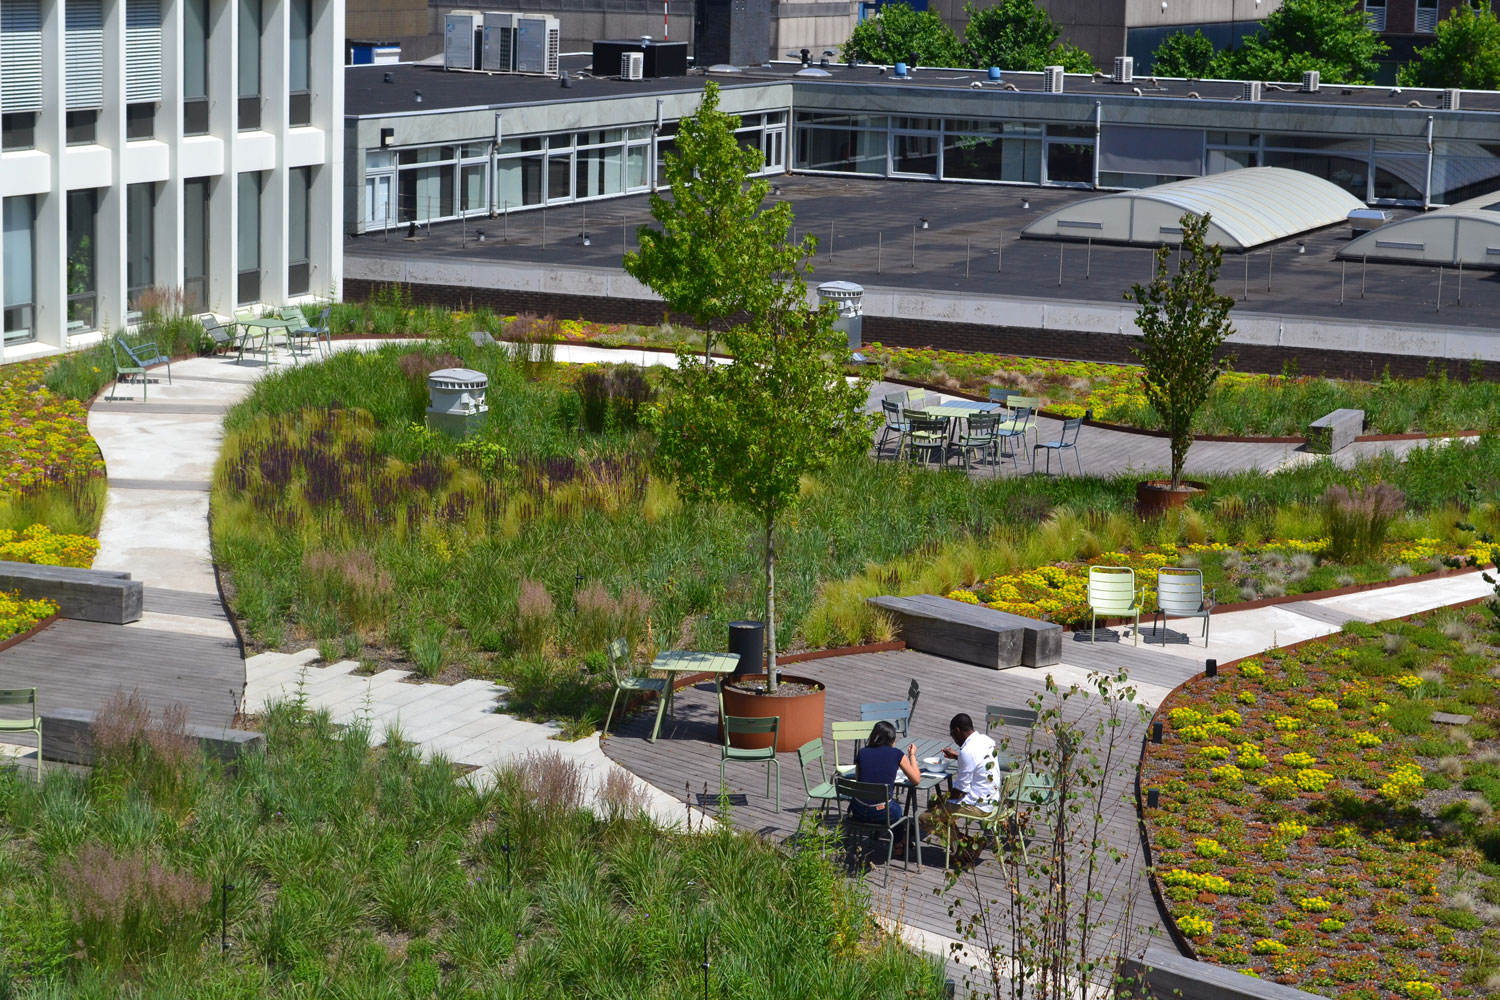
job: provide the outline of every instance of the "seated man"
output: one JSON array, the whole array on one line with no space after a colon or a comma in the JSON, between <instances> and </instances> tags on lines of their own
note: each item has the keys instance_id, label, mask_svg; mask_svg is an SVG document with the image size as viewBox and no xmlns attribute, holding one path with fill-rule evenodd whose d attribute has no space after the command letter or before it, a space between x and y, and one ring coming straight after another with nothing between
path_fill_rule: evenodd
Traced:
<instances>
[{"instance_id":1,"label":"seated man","mask_svg":"<svg viewBox=\"0 0 1500 1000\"><path fill-rule=\"evenodd\" d=\"M950 721L950 736L959 750L943 749L944 756L958 759L957 770L952 778L950 795L945 799L930 801L926 818L930 829L947 832L956 826L960 818L984 819L993 815L999 804L999 765L995 741L986 735L976 732L969 714L959 713ZM977 852L966 852L966 859L970 861Z\"/></svg>"}]
</instances>

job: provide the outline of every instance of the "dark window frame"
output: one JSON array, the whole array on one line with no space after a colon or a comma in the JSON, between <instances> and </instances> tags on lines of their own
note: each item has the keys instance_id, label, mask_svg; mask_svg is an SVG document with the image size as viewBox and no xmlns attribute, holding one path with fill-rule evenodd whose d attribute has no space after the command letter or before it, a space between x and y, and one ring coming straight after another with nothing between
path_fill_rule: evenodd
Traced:
<instances>
[{"instance_id":1,"label":"dark window frame","mask_svg":"<svg viewBox=\"0 0 1500 1000\"><path fill-rule=\"evenodd\" d=\"M125 118L126 141L150 140L155 138L154 132L155 118L158 107L158 102L138 102L127 104Z\"/></svg>"},{"instance_id":2,"label":"dark window frame","mask_svg":"<svg viewBox=\"0 0 1500 1000\"><path fill-rule=\"evenodd\" d=\"M100 113L99 109L73 109L67 111L65 117L65 141L67 146L88 145L97 143L98 135L98 121Z\"/></svg>"}]
</instances>

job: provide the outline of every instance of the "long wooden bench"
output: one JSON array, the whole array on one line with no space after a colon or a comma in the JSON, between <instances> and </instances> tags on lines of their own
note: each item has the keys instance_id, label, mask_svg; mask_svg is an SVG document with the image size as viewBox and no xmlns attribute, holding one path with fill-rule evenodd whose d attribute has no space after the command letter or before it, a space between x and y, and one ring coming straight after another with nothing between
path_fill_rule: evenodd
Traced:
<instances>
[{"instance_id":1,"label":"long wooden bench","mask_svg":"<svg viewBox=\"0 0 1500 1000\"><path fill-rule=\"evenodd\" d=\"M1306 429L1307 451L1318 454L1333 454L1352 444L1364 429L1365 413L1362 409L1341 408L1311 422Z\"/></svg>"},{"instance_id":2,"label":"long wooden bench","mask_svg":"<svg viewBox=\"0 0 1500 1000\"><path fill-rule=\"evenodd\" d=\"M870 604L887 612L896 619L908 648L994 669L1022 666L1039 667L1061 662L1062 626L933 595L916 595L911 597L880 596L868 599Z\"/></svg>"},{"instance_id":3,"label":"long wooden bench","mask_svg":"<svg viewBox=\"0 0 1500 1000\"><path fill-rule=\"evenodd\" d=\"M1321 1000L1317 996L1270 980L1242 974L1231 969L1187 958L1160 946L1149 946L1141 957L1125 959L1121 973L1124 981L1115 995L1123 1000Z\"/></svg>"},{"instance_id":4,"label":"long wooden bench","mask_svg":"<svg viewBox=\"0 0 1500 1000\"><path fill-rule=\"evenodd\" d=\"M94 763L95 755L92 729L96 715L94 711L70 708L60 708L41 712L44 760L90 766ZM265 736L258 732L189 724L185 728L185 734L197 740L207 756L228 763L233 763L241 753L264 750Z\"/></svg>"},{"instance_id":5,"label":"long wooden bench","mask_svg":"<svg viewBox=\"0 0 1500 1000\"><path fill-rule=\"evenodd\" d=\"M118 624L140 620L143 612L143 584L132 580L128 572L95 570L0 561L0 591L17 592L25 599L47 598L57 604L62 618Z\"/></svg>"}]
</instances>

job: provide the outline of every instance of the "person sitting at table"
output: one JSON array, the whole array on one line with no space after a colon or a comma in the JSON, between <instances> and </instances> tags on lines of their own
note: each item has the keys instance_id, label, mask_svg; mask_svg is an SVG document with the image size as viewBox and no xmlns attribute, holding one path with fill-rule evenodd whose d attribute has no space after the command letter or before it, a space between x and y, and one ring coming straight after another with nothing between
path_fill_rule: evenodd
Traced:
<instances>
[{"instance_id":1,"label":"person sitting at table","mask_svg":"<svg viewBox=\"0 0 1500 1000\"><path fill-rule=\"evenodd\" d=\"M902 804L895 797L894 785L899 771L914 786L920 782L921 776L917 763L915 743L910 744L905 752L894 746L896 730L889 721L879 721L874 724L866 746L855 751L855 780L886 785L888 789L887 802L875 802L853 799L850 803L851 816L858 822L893 824L899 821L903 814Z\"/></svg>"},{"instance_id":2,"label":"person sitting at table","mask_svg":"<svg viewBox=\"0 0 1500 1000\"><path fill-rule=\"evenodd\" d=\"M966 713L959 713L951 719L949 735L959 749L945 748L942 752L945 757L958 760L948 796L940 799L935 796L929 804L926 823L931 831L953 830L961 819L983 819L992 816L999 804L998 778L999 764L995 741L986 735L975 731L971 717ZM961 858L971 861L978 853L969 850Z\"/></svg>"}]
</instances>

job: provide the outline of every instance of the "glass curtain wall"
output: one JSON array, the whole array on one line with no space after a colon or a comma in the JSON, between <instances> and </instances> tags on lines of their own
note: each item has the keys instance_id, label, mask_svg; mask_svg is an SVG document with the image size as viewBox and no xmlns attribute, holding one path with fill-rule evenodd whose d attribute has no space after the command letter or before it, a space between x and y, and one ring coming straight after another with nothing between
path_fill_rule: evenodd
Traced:
<instances>
[{"instance_id":1,"label":"glass curtain wall","mask_svg":"<svg viewBox=\"0 0 1500 1000\"><path fill-rule=\"evenodd\" d=\"M210 178L196 178L185 181L183 198L184 244L183 291L188 308L193 311L204 311L208 309L208 278L210 266L209 213Z\"/></svg>"},{"instance_id":2,"label":"glass curtain wall","mask_svg":"<svg viewBox=\"0 0 1500 1000\"><path fill-rule=\"evenodd\" d=\"M261 236L261 200L263 177L261 172L246 172L238 175L237 208L237 304L254 303L260 299Z\"/></svg>"},{"instance_id":3,"label":"glass curtain wall","mask_svg":"<svg viewBox=\"0 0 1500 1000\"><path fill-rule=\"evenodd\" d=\"M261 0L239 0L238 48L238 90L239 130L259 130L261 123L261 61L262 7Z\"/></svg>"},{"instance_id":4,"label":"glass curtain wall","mask_svg":"<svg viewBox=\"0 0 1500 1000\"><path fill-rule=\"evenodd\" d=\"M68 327L70 331L95 329L97 300L96 291L96 238L98 189L91 188L69 191L66 195Z\"/></svg>"},{"instance_id":5,"label":"glass curtain wall","mask_svg":"<svg viewBox=\"0 0 1500 1000\"><path fill-rule=\"evenodd\" d=\"M293 126L303 126L311 123L310 107L311 102L310 85L310 37L312 29L312 0L289 0L289 41L288 60L289 82L289 123Z\"/></svg>"},{"instance_id":6,"label":"glass curtain wall","mask_svg":"<svg viewBox=\"0 0 1500 1000\"><path fill-rule=\"evenodd\" d=\"M183 46L182 50L183 68L184 128L187 135L207 134L209 128L207 75L209 36L208 0L183 0Z\"/></svg>"},{"instance_id":7,"label":"glass curtain wall","mask_svg":"<svg viewBox=\"0 0 1500 1000\"><path fill-rule=\"evenodd\" d=\"M130 184L126 190L126 266L128 307L134 310L141 294L155 284L155 236L154 217L158 186L153 183Z\"/></svg>"},{"instance_id":8,"label":"glass curtain wall","mask_svg":"<svg viewBox=\"0 0 1500 1000\"><path fill-rule=\"evenodd\" d=\"M310 247L309 226L313 167L299 167L290 169L288 173L289 192L287 229L289 262L288 275L288 293L295 296L307 293L310 283Z\"/></svg>"},{"instance_id":9,"label":"glass curtain wall","mask_svg":"<svg viewBox=\"0 0 1500 1000\"><path fill-rule=\"evenodd\" d=\"M3 198L3 240L0 244L0 264L3 268L3 334L5 342L31 340L35 333L34 310L34 262L35 196L25 196Z\"/></svg>"}]
</instances>

